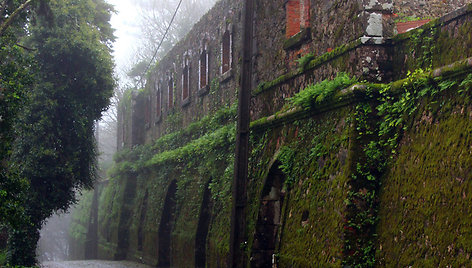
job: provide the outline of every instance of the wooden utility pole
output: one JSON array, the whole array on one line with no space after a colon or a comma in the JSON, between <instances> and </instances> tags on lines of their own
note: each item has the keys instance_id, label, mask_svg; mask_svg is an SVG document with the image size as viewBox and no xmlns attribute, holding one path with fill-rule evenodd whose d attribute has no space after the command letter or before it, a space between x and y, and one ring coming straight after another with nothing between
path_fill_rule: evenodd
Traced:
<instances>
[{"instance_id":1,"label":"wooden utility pole","mask_svg":"<svg viewBox=\"0 0 472 268\"><path fill-rule=\"evenodd\" d=\"M243 52L243 59L241 69L241 82L239 94L238 117L236 139L236 143L233 188L232 191L232 206L230 245L229 267L245 267L247 262L245 251L247 238L246 229L247 185L248 173L249 137L250 112L249 114L253 75L253 65L252 56L253 52L254 4L254 0L245 0L244 5L242 50Z\"/></svg>"}]
</instances>

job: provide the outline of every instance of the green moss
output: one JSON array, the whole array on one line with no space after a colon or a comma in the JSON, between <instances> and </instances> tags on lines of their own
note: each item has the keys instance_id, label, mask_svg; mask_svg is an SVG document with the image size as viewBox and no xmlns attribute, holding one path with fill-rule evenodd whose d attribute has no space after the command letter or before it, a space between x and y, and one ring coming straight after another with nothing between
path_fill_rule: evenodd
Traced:
<instances>
[{"instance_id":1,"label":"green moss","mask_svg":"<svg viewBox=\"0 0 472 268\"><path fill-rule=\"evenodd\" d=\"M461 109L470 110L462 104L453 102L453 111L444 106L434 117L425 106L418 113L424 115L415 121L415 127L406 133L396 159L389 174L385 178L381 198L382 205L379 214L381 220L379 224L379 248L377 254L380 266L399 266L438 267L448 265L455 267L459 267L469 264L472 251L472 245L468 238L472 233L470 226L472 212L470 207L472 187L469 177L471 173L472 157L470 150L464 150L472 145L471 131L472 127L468 113L460 114Z\"/></svg>"},{"instance_id":2,"label":"green moss","mask_svg":"<svg viewBox=\"0 0 472 268\"><path fill-rule=\"evenodd\" d=\"M254 178L251 187L251 207L247 227L253 231L256 223L258 207L258 200L263 182L270 164L276 156L282 163L281 167L287 176L287 189L291 189L288 203L284 207L283 215L290 215L285 220L281 246L278 252L279 261L282 266L305 267L311 263L323 263L323 266L330 266L332 261L337 265L341 263L355 267L373 267L378 257L376 251L378 195L381 177L387 170L389 159L393 159L398 153L397 149L404 132L409 130L418 114L418 105L426 102L425 108L431 112L449 114L459 110L447 101L438 102L434 100L448 92L459 92L464 100L471 100L468 96L472 79L470 75L461 81L464 74L470 72L469 61L460 61L453 65L433 71L416 70L406 78L389 84L367 84L360 88L363 97L352 114L354 131L337 136L332 134L337 143L349 136L351 149L342 177L330 177L343 180L343 185L350 185L342 191L343 202L337 204L343 220L337 221L329 216L329 212L337 209L320 210L327 214L316 214L315 219L330 219L315 227L315 231L299 225L302 211L309 210L311 219L313 203L320 209L324 206L319 203L330 198L322 194L325 190L330 193L334 190L326 190L327 184L321 184L322 178L326 176L325 169L319 170L327 165L338 171L340 167L336 157L329 159L330 154L338 149L321 130L333 129L333 124L326 113L315 115L320 120L326 120L327 126L323 126L325 122L311 125L312 119L304 119L299 123L293 121L293 113L300 113L300 110L286 110L253 122L250 127L255 130L252 156L250 162L253 165L250 178ZM343 255L337 257L327 253L328 245L313 248L309 241L303 240L313 232L317 235L329 236L334 229L323 229L336 221L343 230L343 239L337 240L342 248ZM313 95L307 93L308 97L298 96L300 100L295 106L302 106L311 111L317 109L312 105L319 93ZM307 144L307 136L298 133L306 129L313 140L311 144ZM336 107L337 98L329 98L332 106ZM300 256L300 252L306 252L308 247L310 254ZM319 90L331 92L325 85ZM420 265L427 265L435 262L426 261ZM314 187L316 194L308 195ZM339 201L341 197L337 196L333 201ZM286 122L281 125L276 122Z\"/></svg>"},{"instance_id":3,"label":"green moss","mask_svg":"<svg viewBox=\"0 0 472 268\"><path fill-rule=\"evenodd\" d=\"M305 41L310 38L310 28L302 28L300 32L289 38L284 42L283 48L287 50L288 49L290 49L300 45Z\"/></svg>"},{"instance_id":4,"label":"green moss","mask_svg":"<svg viewBox=\"0 0 472 268\"><path fill-rule=\"evenodd\" d=\"M280 84L292 79L308 70L315 69L321 65L326 63L360 46L362 41L356 40L346 45L342 45L336 48L332 51L324 54L320 56L313 59L309 56L307 56L300 65L304 68L300 68L296 71L292 71L280 76L272 81L260 83L256 89L252 93L253 96L256 96ZM308 62L303 62L306 60Z\"/></svg>"},{"instance_id":5,"label":"green moss","mask_svg":"<svg viewBox=\"0 0 472 268\"><path fill-rule=\"evenodd\" d=\"M395 54L393 58L399 61L392 64L396 68L400 67L403 69L395 69L396 79L403 77L409 71L419 68L435 68L453 63L455 61L472 56L472 48L466 44L471 43L471 38L468 33L472 30L472 22L468 20L455 26L458 30L450 31L451 24L444 26L444 21L440 19L436 19L417 29L395 36L393 40ZM406 58L403 55L413 55Z\"/></svg>"},{"instance_id":6,"label":"green moss","mask_svg":"<svg viewBox=\"0 0 472 268\"><path fill-rule=\"evenodd\" d=\"M262 188L269 169L275 158L282 163L281 167L286 176L285 187L286 194L284 200L282 242L277 253L278 262L281 267L324 267L339 266L341 261L343 220L341 215L344 205L343 201L347 194L346 184L348 163L347 158L348 137L349 127L346 127L346 117L350 110L345 108L340 111L327 113L322 116L299 121L297 123L275 128L259 134L251 139L252 143L251 165L250 172L251 183L248 187L251 205L248 222L248 228L254 231L259 207L259 199ZM304 210L309 211L309 221L304 226L301 221L302 215ZM250 236L249 251L252 245L252 240ZM335 125L337 130L332 130Z\"/></svg>"}]
</instances>

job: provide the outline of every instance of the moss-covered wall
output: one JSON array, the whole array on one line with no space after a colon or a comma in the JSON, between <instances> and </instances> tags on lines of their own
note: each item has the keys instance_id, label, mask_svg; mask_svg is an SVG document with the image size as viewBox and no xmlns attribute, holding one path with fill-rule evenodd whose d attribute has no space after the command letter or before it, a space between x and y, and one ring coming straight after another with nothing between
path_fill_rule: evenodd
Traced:
<instances>
[{"instance_id":1,"label":"moss-covered wall","mask_svg":"<svg viewBox=\"0 0 472 268\"><path fill-rule=\"evenodd\" d=\"M297 67L295 60L309 53L314 56L319 56L340 46L351 42L357 39L363 35L366 27L365 22L362 17L362 13L365 9L360 1L332 1L310 0L309 27L305 37L301 42L297 41L297 36L290 38L286 37L286 1L279 1L265 0L256 2L256 9L257 19L255 25L255 38L257 42L256 48L257 52L255 60L255 73L258 81L270 81L292 70ZM287 44L291 42L299 44L287 49Z\"/></svg>"},{"instance_id":2,"label":"moss-covered wall","mask_svg":"<svg viewBox=\"0 0 472 268\"><path fill-rule=\"evenodd\" d=\"M194 25L193 29L160 60L150 71L148 81L145 88L146 99L139 103L137 107L146 107L147 111L141 113L149 113L150 122L140 121L141 132L145 137L140 144L147 143L164 135L185 127L191 123L199 120L205 116L215 112L224 106L230 105L236 101L239 77L239 59L241 55L241 48L242 24L241 19L242 1L221 0L198 22ZM224 73L222 69L222 45L225 32L229 33L231 37L230 56L230 70ZM200 87L200 62L202 50L207 50L208 58L208 79L206 87ZM188 62L189 72L189 99L185 101L182 99L184 62ZM173 89L172 107L169 107L169 81L172 77ZM161 101L160 108L160 114L157 110L157 96L159 90Z\"/></svg>"},{"instance_id":3,"label":"moss-covered wall","mask_svg":"<svg viewBox=\"0 0 472 268\"><path fill-rule=\"evenodd\" d=\"M402 17L413 19L418 18L437 18L445 15L450 12L454 11L467 5L468 4L472 3L470 0L426 0L428 1L420 0L411 0L407 1L401 0L394 0L395 13Z\"/></svg>"},{"instance_id":4,"label":"moss-covered wall","mask_svg":"<svg viewBox=\"0 0 472 268\"><path fill-rule=\"evenodd\" d=\"M444 17L436 19L418 29L396 36L393 40L393 52L392 56L394 71L394 79L404 78L408 71L413 71L418 68L436 68L450 64L458 60L472 56L472 38L471 40L472 25L471 6L469 5Z\"/></svg>"},{"instance_id":5,"label":"moss-covered wall","mask_svg":"<svg viewBox=\"0 0 472 268\"><path fill-rule=\"evenodd\" d=\"M204 191L209 188L210 198L209 225L206 227L208 234L203 246L206 250L206 261L210 267L220 267L225 264L229 248L229 227L228 220L231 214L231 180L233 172L233 161L236 104L229 107L225 107L180 130L164 136L149 144L136 146L132 149L124 149L115 156L116 165L108 174L110 179L98 186L95 191L99 191L98 222L98 257L106 259L127 259L154 265L159 263L159 237L164 205L169 194L169 184L176 183L175 201L176 205L172 208L169 233L171 238L170 244L171 262L175 267L191 267L195 265L195 242L200 219L199 216L203 200ZM90 218L84 214L90 212L91 198L86 194L78 207L73 226L73 235L79 243L77 248L84 248L84 242L78 241L85 237Z\"/></svg>"},{"instance_id":6,"label":"moss-covered wall","mask_svg":"<svg viewBox=\"0 0 472 268\"><path fill-rule=\"evenodd\" d=\"M379 224L379 234L377 256L379 265L401 267L409 266L418 267L468 267L471 262L472 245L470 239L472 232L471 203L472 185L471 181L472 153L472 108L469 95L465 100L462 95L457 93L458 89L455 89L434 99L427 99L415 113L411 128L404 135L400 142L398 153L393 160L391 168L382 180L382 189L380 197Z\"/></svg>"},{"instance_id":7,"label":"moss-covered wall","mask_svg":"<svg viewBox=\"0 0 472 268\"><path fill-rule=\"evenodd\" d=\"M248 219L249 241L248 250L250 255L257 223L257 217L261 203L260 198L269 170L276 160L281 163L282 169L286 176L283 192L285 193L282 210L282 227L277 248L277 261L281 267L328 267L341 265L343 245L343 229L344 223L343 216L345 208L344 201L347 197L349 169L349 160L352 107L347 107L336 111L328 112L259 133L254 133L252 141L252 150L250 174L249 195L250 206ZM308 214L307 219L301 219L304 213Z\"/></svg>"}]
</instances>

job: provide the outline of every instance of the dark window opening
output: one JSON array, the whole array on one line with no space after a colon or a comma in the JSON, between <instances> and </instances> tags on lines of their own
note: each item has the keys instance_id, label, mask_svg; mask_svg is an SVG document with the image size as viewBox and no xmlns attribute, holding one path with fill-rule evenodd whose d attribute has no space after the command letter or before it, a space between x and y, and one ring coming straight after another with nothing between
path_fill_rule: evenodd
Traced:
<instances>
[{"instance_id":1,"label":"dark window opening","mask_svg":"<svg viewBox=\"0 0 472 268\"><path fill-rule=\"evenodd\" d=\"M231 35L229 31L226 31L223 36L222 49L222 75L231 69L231 44L232 40L231 39Z\"/></svg>"},{"instance_id":2,"label":"dark window opening","mask_svg":"<svg viewBox=\"0 0 472 268\"><path fill-rule=\"evenodd\" d=\"M161 92L160 88L158 88L156 94L156 121L160 119L161 115Z\"/></svg>"},{"instance_id":3,"label":"dark window opening","mask_svg":"<svg viewBox=\"0 0 472 268\"><path fill-rule=\"evenodd\" d=\"M276 250L276 245L279 238L281 229L283 197L282 189L285 177L282 171L278 168L280 163L276 162L270 170L262 192L258 217L251 256L251 267L272 267L273 257Z\"/></svg>"},{"instance_id":4,"label":"dark window opening","mask_svg":"<svg viewBox=\"0 0 472 268\"><path fill-rule=\"evenodd\" d=\"M190 74L188 61L186 60L183 70L182 77L182 101L184 101L188 99L190 94Z\"/></svg>"},{"instance_id":5,"label":"dark window opening","mask_svg":"<svg viewBox=\"0 0 472 268\"><path fill-rule=\"evenodd\" d=\"M174 218L175 209L176 201L176 192L177 188L176 186L176 182L174 179L169 186L165 199L164 206L162 212L161 219L158 232L158 267L171 267L171 235L175 219Z\"/></svg>"},{"instance_id":6,"label":"dark window opening","mask_svg":"<svg viewBox=\"0 0 472 268\"><path fill-rule=\"evenodd\" d=\"M208 54L206 48L205 48L200 55L200 61L199 59L200 65L199 71L200 77L199 81L200 87L201 88L203 88L207 86L208 84Z\"/></svg>"},{"instance_id":7,"label":"dark window opening","mask_svg":"<svg viewBox=\"0 0 472 268\"><path fill-rule=\"evenodd\" d=\"M173 108L174 102L173 94L174 92L174 84L173 79L171 76L168 81L168 108L171 109Z\"/></svg>"},{"instance_id":8,"label":"dark window opening","mask_svg":"<svg viewBox=\"0 0 472 268\"><path fill-rule=\"evenodd\" d=\"M137 246L138 251L143 251L144 230L144 225L146 217L148 202L148 192L146 191L145 195L142 202L141 209L139 224L138 229L138 237L137 241L138 245Z\"/></svg>"},{"instance_id":9,"label":"dark window opening","mask_svg":"<svg viewBox=\"0 0 472 268\"><path fill-rule=\"evenodd\" d=\"M202 204L200 210L199 219L196 236L195 245L195 268L204 268L206 264L206 253L207 237L209 229L210 223L212 205L211 200L211 192L209 187L211 180L206 184L203 196Z\"/></svg>"}]
</instances>

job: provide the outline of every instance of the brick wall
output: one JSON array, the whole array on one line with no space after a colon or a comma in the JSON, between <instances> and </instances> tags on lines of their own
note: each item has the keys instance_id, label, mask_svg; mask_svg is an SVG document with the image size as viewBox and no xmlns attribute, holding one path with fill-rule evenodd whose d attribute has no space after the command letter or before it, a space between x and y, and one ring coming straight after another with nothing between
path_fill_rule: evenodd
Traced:
<instances>
[{"instance_id":1,"label":"brick wall","mask_svg":"<svg viewBox=\"0 0 472 268\"><path fill-rule=\"evenodd\" d=\"M301 21L301 9L300 0L289 0L286 4L285 9L286 7L286 37L289 38L293 36L299 32L300 31Z\"/></svg>"}]
</instances>

